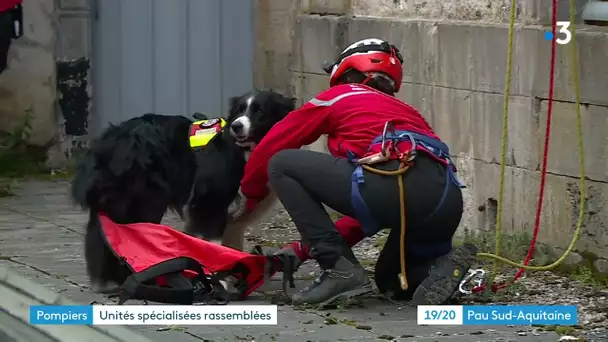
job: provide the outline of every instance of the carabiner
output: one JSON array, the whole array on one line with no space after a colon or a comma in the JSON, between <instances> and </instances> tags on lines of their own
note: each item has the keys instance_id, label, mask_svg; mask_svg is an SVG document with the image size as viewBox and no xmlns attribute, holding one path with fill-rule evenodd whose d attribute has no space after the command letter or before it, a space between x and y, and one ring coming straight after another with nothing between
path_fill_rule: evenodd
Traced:
<instances>
[{"instance_id":1,"label":"carabiner","mask_svg":"<svg viewBox=\"0 0 608 342\"><path fill-rule=\"evenodd\" d=\"M414 160L417 154L417 142L412 135L413 134L407 133L404 135L407 136L411 144L411 149L410 147L409 155L407 161L410 162Z\"/></svg>"},{"instance_id":2,"label":"carabiner","mask_svg":"<svg viewBox=\"0 0 608 342\"><path fill-rule=\"evenodd\" d=\"M477 269L475 270L469 270L469 274L462 280L459 286L459 291L464 294L472 294L472 288L475 288L483 285L485 275L485 271L482 269ZM471 290L465 289L466 285L473 285Z\"/></svg>"},{"instance_id":3,"label":"carabiner","mask_svg":"<svg viewBox=\"0 0 608 342\"><path fill-rule=\"evenodd\" d=\"M389 133L389 131L393 133L393 137L395 134L395 129L393 124L391 121L387 121L384 127L382 137L381 146L381 150L382 154L386 156L388 152L388 147L386 143L387 137L387 133Z\"/></svg>"}]
</instances>

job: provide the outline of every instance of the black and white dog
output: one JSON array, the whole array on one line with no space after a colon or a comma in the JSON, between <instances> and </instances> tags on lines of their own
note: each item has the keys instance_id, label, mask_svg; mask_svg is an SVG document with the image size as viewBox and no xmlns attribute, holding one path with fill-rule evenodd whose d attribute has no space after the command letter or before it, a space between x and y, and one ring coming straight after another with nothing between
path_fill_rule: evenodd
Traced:
<instances>
[{"instance_id":1,"label":"black and white dog","mask_svg":"<svg viewBox=\"0 0 608 342\"><path fill-rule=\"evenodd\" d=\"M89 220L86 227L85 244L85 256L92 289L99 292L109 291L114 285L122 283L130 273L106 246L102 236L98 214L103 213L116 223L122 224L142 222L159 223L167 210L172 210L187 218L186 233L241 249L245 229L252 219L257 218L268 206L263 205L245 220L232 221L228 218L227 209L235 197L239 187L248 154L273 126L294 109L295 100L270 91L255 91L232 99L226 126L203 148L193 150L189 142L192 120L182 116L147 114L110 127L95 141L79 163L72 182L71 196L76 203L89 211Z\"/></svg>"}]
</instances>

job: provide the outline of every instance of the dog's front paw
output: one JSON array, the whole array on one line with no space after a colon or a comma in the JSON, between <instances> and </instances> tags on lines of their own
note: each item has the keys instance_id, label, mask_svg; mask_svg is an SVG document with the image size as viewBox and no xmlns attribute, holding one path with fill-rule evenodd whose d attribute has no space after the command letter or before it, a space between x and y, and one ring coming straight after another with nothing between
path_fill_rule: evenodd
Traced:
<instances>
[{"instance_id":1,"label":"dog's front paw","mask_svg":"<svg viewBox=\"0 0 608 342\"><path fill-rule=\"evenodd\" d=\"M234 199L227 209L227 213L232 220L236 220L245 214L246 208L247 199L240 189L240 187Z\"/></svg>"}]
</instances>

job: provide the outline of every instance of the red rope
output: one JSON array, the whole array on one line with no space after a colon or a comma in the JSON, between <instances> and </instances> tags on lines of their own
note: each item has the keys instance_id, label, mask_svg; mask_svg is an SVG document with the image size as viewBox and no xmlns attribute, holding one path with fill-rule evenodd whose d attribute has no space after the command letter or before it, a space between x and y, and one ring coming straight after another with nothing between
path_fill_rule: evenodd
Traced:
<instances>
[{"instance_id":1,"label":"red rope","mask_svg":"<svg viewBox=\"0 0 608 342\"><path fill-rule=\"evenodd\" d=\"M556 47L557 15L557 0L552 0L552 34L550 72L547 118L545 135L540 187L536 213L535 224L532 238L527 255L523 264L528 265L533 256L540 227L543 203L544 202L545 186L549 148L552 116L554 90L555 82ZM492 291L496 292L508 286L508 282L501 284L492 284ZM511 282L517 281L522 276L525 270L520 268ZM484 290L484 286L480 286L473 289L473 292L480 292Z\"/></svg>"}]
</instances>

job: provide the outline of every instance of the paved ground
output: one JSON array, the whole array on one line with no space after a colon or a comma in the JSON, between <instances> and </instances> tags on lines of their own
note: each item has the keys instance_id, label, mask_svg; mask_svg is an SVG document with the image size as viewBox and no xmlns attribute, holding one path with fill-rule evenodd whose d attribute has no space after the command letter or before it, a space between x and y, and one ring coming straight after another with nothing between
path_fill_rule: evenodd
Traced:
<instances>
[{"instance_id":1,"label":"paved ground","mask_svg":"<svg viewBox=\"0 0 608 342\"><path fill-rule=\"evenodd\" d=\"M289 306L279 306L279 325L271 327L165 327L147 326L134 328L156 341L341 341L370 341L387 340L410 341L556 341L560 338L553 332L538 331L531 327L431 327L417 326L415 309L404 304L397 304L370 298L364 300L355 308L325 311L308 311L296 310ZM63 181L53 182L25 182L17 191L17 196L0 198L0 265L9 267L22 275L64 295L72 300L83 303L98 302L106 303L111 300L89 291L82 253L83 225L86 215L70 204L66 195L67 183ZM256 304L268 304L269 292L278 287L278 282L274 281L264 289L250 298L247 303ZM166 222L177 226L181 225L176 219L169 217Z\"/></svg>"}]
</instances>

